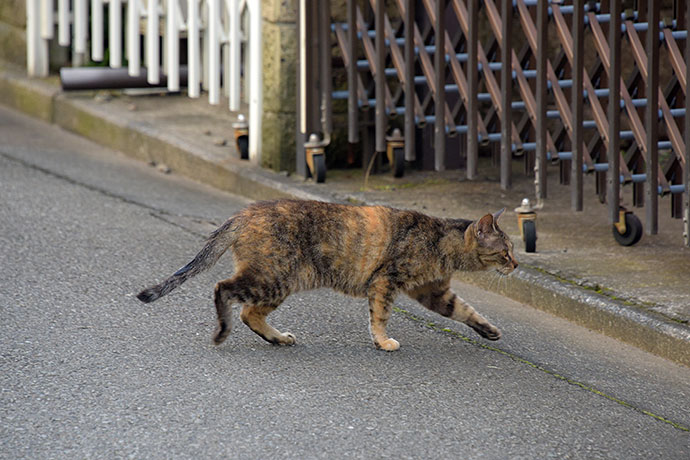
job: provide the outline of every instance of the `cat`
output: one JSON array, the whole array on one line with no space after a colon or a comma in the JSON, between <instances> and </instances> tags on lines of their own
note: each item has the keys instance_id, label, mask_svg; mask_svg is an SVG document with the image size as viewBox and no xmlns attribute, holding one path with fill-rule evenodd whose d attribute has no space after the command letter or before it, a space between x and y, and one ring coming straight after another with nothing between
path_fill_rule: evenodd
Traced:
<instances>
[{"instance_id":1,"label":"cat","mask_svg":"<svg viewBox=\"0 0 690 460\"><path fill-rule=\"evenodd\" d=\"M518 266L510 239L498 226L498 219L504 209L494 214L487 214L478 220L436 218L415 211L379 206L360 206L298 200L279 200L254 203L231 217L210 235L204 247L190 262L164 281L139 293L136 298L147 304L165 295L193 276L210 267L230 248L234 258L235 275L215 285L214 297L218 324L213 340L219 346L231 331L231 305L242 303L241 319L251 330L270 343L284 345L295 344L294 334L277 330L266 323L266 317L282 303L288 295L297 291L328 287L351 296L369 298L370 331L375 347L388 351L398 350L400 343L386 334L386 327L395 297L403 292L440 315L465 323L486 339L499 340L501 332L450 289L450 279L454 272L495 269L506 276Z\"/></svg>"}]
</instances>

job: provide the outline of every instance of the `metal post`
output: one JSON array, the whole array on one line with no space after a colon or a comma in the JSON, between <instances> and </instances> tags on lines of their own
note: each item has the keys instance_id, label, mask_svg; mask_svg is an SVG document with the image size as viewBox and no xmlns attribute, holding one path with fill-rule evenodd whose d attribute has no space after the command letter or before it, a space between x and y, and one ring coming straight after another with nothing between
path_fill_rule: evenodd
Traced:
<instances>
[{"instance_id":1,"label":"metal post","mask_svg":"<svg viewBox=\"0 0 690 460\"><path fill-rule=\"evenodd\" d=\"M104 23L103 14L103 0L91 0L91 57L93 61L102 61L104 56L104 36L103 21Z\"/></svg>"},{"instance_id":2,"label":"metal post","mask_svg":"<svg viewBox=\"0 0 690 460\"><path fill-rule=\"evenodd\" d=\"M375 149L377 153L385 154L386 149L386 142L385 138L386 124L385 101L385 76L384 72L385 64L385 39L384 24L385 4L384 0L376 0L375 9L375 28L376 34L375 38L376 58L375 93L376 100L375 115Z\"/></svg>"},{"instance_id":3,"label":"metal post","mask_svg":"<svg viewBox=\"0 0 690 460\"><path fill-rule=\"evenodd\" d=\"M86 0L74 0L73 5L73 23L74 45L74 52L79 55L83 56L86 52L86 40L88 20L88 8Z\"/></svg>"},{"instance_id":4,"label":"metal post","mask_svg":"<svg viewBox=\"0 0 690 460\"><path fill-rule=\"evenodd\" d=\"M332 132L332 104L331 49L330 6L329 0L321 0L319 4L319 19L318 23L319 37L318 57L319 61L319 78L320 98L321 126L324 137L324 141L330 142L330 136Z\"/></svg>"},{"instance_id":5,"label":"metal post","mask_svg":"<svg viewBox=\"0 0 690 460\"><path fill-rule=\"evenodd\" d=\"M548 34L548 0L539 0L537 8L537 38L538 42L537 63L536 97L537 109L536 132L536 169L535 174L536 196L538 204L547 197L547 125L546 121L547 107L547 68Z\"/></svg>"},{"instance_id":6,"label":"metal post","mask_svg":"<svg viewBox=\"0 0 690 460\"><path fill-rule=\"evenodd\" d=\"M167 9L166 25L167 63L167 87L169 91L179 91L180 87L179 68L179 33L177 13L177 0L168 0Z\"/></svg>"},{"instance_id":7,"label":"metal post","mask_svg":"<svg viewBox=\"0 0 690 460\"><path fill-rule=\"evenodd\" d=\"M192 98L198 98L200 94L201 70L200 53L199 15L198 0L188 0L188 81L188 96Z\"/></svg>"},{"instance_id":8,"label":"metal post","mask_svg":"<svg viewBox=\"0 0 690 460\"><path fill-rule=\"evenodd\" d=\"M685 186L683 222L684 222L684 241L686 246L690 247L690 98L686 93L685 104L686 109L685 124L685 147L684 180ZM686 39L685 53L686 73L686 82L690 80L690 39ZM685 15L686 21L690 21L690 0L686 5Z\"/></svg>"},{"instance_id":9,"label":"metal post","mask_svg":"<svg viewBox=\"0 0 690 460\"><path fill-rule=\"evenodd\" d=\"M349 65L347 69L348 87L348 143L354 144L359 142L359 124L358 91L357 70L356 66L357 56L356 50L357 44L356 15L356 4L355 0L348 0L347 5L348 36L349 60Z\"/></svg>"},{"instance_id":10,"label":"metal post","mask_svg":"<svg viewBox=\"0 0 690 460\"><path fill-rule=\"evenodd\" d=\"M262 74L263 62L262 58L263 48L262 17L261 2L248 2L250 18L249 45L251 81L249 95L249 157L250 161L256 164L260 164L261 158L262 123L263 109L263 81Z\"/></svg>"},{"instance_id":11,"label":"metal post","mask_svg":"<svg viewBox=\"0 0 690 460\"><path fill-rule=\"evenodd\" d=\"M512 15L513 11L512 0L503 0L501 13L502 21L502 39L501 50L502 48L501 61L502 70L501 77L501 101L502 109L501 132L501 158L500 162L501 180L501 188L505 190L512 188L511 166L512 160L512 68L511 64L512 52L511 38L512 34ZM490 72L490 69L484 69L484 72Z\"/></svg>"},{"instance_id":12,"label":"metal post","mask_svg":"<svg viewBox=\"0 0 690 460\"><path fill-rule=\"evenodd\" d=\"M607 174L608 180L608 191L607 198L609 210L609 218L612 223L619 222L620 190L620 104L621 50L621 0L611 0L611 18L609 26L609 44L610 54L608 114L609 123L608 140L608 161L609 165Z\"/></svg>"},{"instance_id":13,"label":"metal post","mask_svg":"<svg viewBox=\"0 0 690 460\"><path fill-rule=\"evenodd\" d=\"M436 0L435 7L436 5L435 15L436 19L435 30L435 43L434 64L436 93L435 104L434 145L435 169L437 171L445 170L445 160L446 140L445 85L446 66L445 59L445 31L444 16L446 0Z\"/></svg>"},{"instance_id":14,"label":"metal post","mask_svg":"<svg viewBox=\"0 0 690 460\"><path fill-rule=\"evenodd\" d=\"M147 15L146 42L146 53L147 81L151 84L159 84L159 63L160 57L159 52L159 31L158 4L157 0L148 0Z\"/></svg>"},{"instance_id":15,"label":"metal post","mask_svg":"<svg viewBox=\"0 0 690 460\"><path fill-rule=\"evenodd\" d=\"M473 180L477 175L478 149L478 56L477 52L478 40L478 4L479 0L469 0L469 6L468 11L469 19L469 35L467 44L468 58L467 68L468 78L468 105L467 110L468 122L467 145L467 169L466 174L468 179Z\"/></svg>"},{"instance_id":16,"label":"metal post","mask_svg":"<svg viewBox=\"0 0 690 460\"><path fill-rule=\"evenodd\" d=\"M648 16L648 30L646 38L647 62L647 82L646 89L647 103L645 115L645 120L647 136L647 153L645 202L646 212L646 231L648 235L658 234L658 138L659 124L658 120L659 100L659 2L652 0L648 0L647 10Z\"/></svg>"},{"instance_id":17,"label":"metal post","mask_svg":"<svg viewBox=\"0 0 690 460\"><path fill-rule=\"evenodd\" d=\"M43 77L48 75L48 52L47 41L41 38L40 23L40 7L39 0L28 0L26 4L27 28L26 34L27 44L27 71L29 76Z\"/></svg>"},{"instance_id":18,"label":"metal post","mask_svg":"<svg viewBox=\"0 0 690 460\"><path fill-rule=\"evenodd\" d=\"M121 34L122 22L121 14L122 8L121 0L109 0L109 7L109 66L112 68L117 68L121 67L122 57L122 38Z\"/></svg>"},{"instance_id":19,"label":"metal post","mask_svg":"<svg viewBox=\"0 0 690 460\"><path fill-rule=\"evenodd\" d=\"M414 43L414 30L415 0L407 0L404 21L405 47L404 51L405 71L405 124L404 128L405 150L405 161L415 161L416 157L415 144L415 91L414 78L415 66Z\"/></svg>"},{"instance_id":20,"label":"metal post","mask_svg":"<svg viewBox=\"0 0 690 460\"><path fill-rule=\"evenodd\" d=\"M584 59L584 0L574 0L574 7L572 28L573 44L573 59L572 112L573 126L571 176L571 208L576 211L582 211L583 207L583 130L582 126L583 118L583 81Z\"/></svg>"},{"instance_id":21,"label":"metal post","mask_svg":"<svg viewBox=\"0 0 690 460\"><path fill-rule=\"evenodd\" d=\"M70 42L70 35L69 12L69 0L58 0L58 41L59 45L64 47L69 46ZM27 3L27 8L29 7L29 3ZM28 27L28 21L27 24Z\"/></svg>"},{"instance_id":22,"label":"metal post","mask_svg":"<svg viewBox=\"0 0 690 460\"><path fill-rule=\"evenodd\" d=\"M40 5L40 14L41 20L40 28L41 30L40 35L42 39L48 40L52 39L54 35L54 4L53 0L43 0Z\"/></svg>"},{"instance_id":23,"label":"metal post","mask_svg":"<svg viewBox=\"0 0 690 460\"><path fill-rule=\"evenodd\" d=\"M298 50L297 81L297 95L298 99L297 110L296 159L296 173L305 178L309 178L309 173L306 161L306 151L304 145L307 139L307 122L306 118L307 114L307 93L306 88L307 66L307 17L306 4L307 0L299 0L297 11Z\"/></svg>"},{"instance_id":24,"label":"metal post","mask_svg":"<svg viewBox=\"0 0 690 460\"><path fill-rule=\"evenodd\" d=\"M228 27L229 31L228 56L228 62L226 66L229 73L228 79L229 89L229 110L237 112L240 108L241 81L240 76L241 72L240 51L240 17L239 4L238 0L229 0L228 7L229 13L228 17L229 21Z\"/></svg>"},{"instance_id":25,"label":"metal post","mask_svg":"<svg viewBox=\"0 0 690 460\"><path fill-rule=\"evenodd\" d=\"M208 54L206 57L208 64L208 94L209 104L215 105L219 104L220 92L220 33L218 29L220 17L220 0L209 0L208 5L208 19L207 23L209 40ZM252 80L258 76L250 72Z\"/></svg>"}]
</instances>

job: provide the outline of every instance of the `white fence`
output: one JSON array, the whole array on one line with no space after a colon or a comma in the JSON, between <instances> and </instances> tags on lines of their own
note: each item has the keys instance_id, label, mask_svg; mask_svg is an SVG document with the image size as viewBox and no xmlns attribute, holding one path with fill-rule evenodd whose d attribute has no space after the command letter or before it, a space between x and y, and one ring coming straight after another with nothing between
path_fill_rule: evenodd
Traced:
<instances>
[{"instance_id":1,"label":"white fence","mask_svg":"<svg viewBox=\"0 0 690 460\"><path fill-rule=\"evenodd\" d=\"M261 0L26 0L27 28L27 69L29 76L48 76L49 42L56 39L61 47L72 47L73 54L79 58L100 62L106 58L104 12L107 3L108 13L108 65L112 68L121 68L126 57L129 76L138 76L145 70L149 84L159 84L161 71L167 76L167 89L174 92L180 90L180 40L187 36L188 96L194 98L200 97L201 88L207 91L210 104L220 104L221 88L228 99L229 111L240 111L241 75L244 68L246 94L249 105L249 157L254 163L260 160L262 101L262 59ZM242 48L245 56L244 67L241 61ZM142 56L141 35L145 37Z\"/></svg>"}]
</instances>

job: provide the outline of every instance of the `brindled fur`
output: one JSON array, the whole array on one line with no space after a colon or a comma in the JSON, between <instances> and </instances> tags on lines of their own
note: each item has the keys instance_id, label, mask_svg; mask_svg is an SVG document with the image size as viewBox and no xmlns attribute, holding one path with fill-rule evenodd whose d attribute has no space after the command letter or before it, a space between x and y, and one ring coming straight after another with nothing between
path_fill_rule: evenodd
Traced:
<instances>
[{"instance_id":1,"label":"brindled fur","mask_svg":"<svg viewBox=\"0 0 690 460\"><path fill-rule=\"evenodd\" d=\"M500 212L486 215L477 221L435 218L417 212L380 206L355 206L296 200L280 200L252 204L229 219L211 235L203 248L189 263L163 282L139 293L137 297L144 302L151 302L170 292L188 279L213 265L230 248L235 264L235 275L216 284L214 298L218 319L218 329L213 338L216 344L222 343L230 332L231 322L230 306L235 303L244 304L240 319L254 331L270 343L288 345L295 343L293 334L280 332L266 323L266 316L281 304L288 295L297 291L327 287L352 296L369 298L371 338L377 348L391 351L399 348L399 343L388 337L385 330L394 298L402 291L432 311L467 324L484 337L494 341L500 338L500 331L450 290L450 278L454 272L496 269L505 275L517 267L510 240L498 227Z\"/></svg>"}]
</instances>

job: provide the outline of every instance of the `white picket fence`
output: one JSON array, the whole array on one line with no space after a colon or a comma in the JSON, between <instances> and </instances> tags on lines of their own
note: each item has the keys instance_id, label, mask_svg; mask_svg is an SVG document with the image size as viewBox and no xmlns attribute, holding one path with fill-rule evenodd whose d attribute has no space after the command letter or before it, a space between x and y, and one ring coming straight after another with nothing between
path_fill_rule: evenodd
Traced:
<instances>
[{"instance_id":1,"label":"white picket fence","mask_svg":"<svg viewBox=\"0 0 690 460\"><path fill-rule=\"evenodd\" d=\"M179 91L180 55L180 39L186 34L188 46L188 97L199 98L201 88L207 91L209 104L220 104L221 89L227 97L229 110L240 111L241 78L243 66L249 106L249 157L254 162L259 162L261 149L262 83L262 55L261 0L26 0L27 30L27 69L29 76L47 76L49 69L49 41L57 39L59 46L68 47L78 56L100 62L105 59L104 8L108 7L108 65L112 68L123 67L123 55L127 61L129 76L139 76L142 71L142 56L148 83L159 84L161 71L167 76L167 86L170 91ZM241 50L245 45L245 61L242 67ZM144 34L143 57L140 43ZM123 20L125 33L123 45Z\"/></svg>"}]
</instances>

